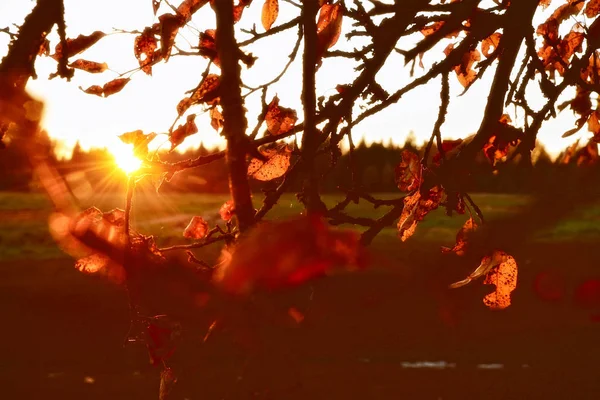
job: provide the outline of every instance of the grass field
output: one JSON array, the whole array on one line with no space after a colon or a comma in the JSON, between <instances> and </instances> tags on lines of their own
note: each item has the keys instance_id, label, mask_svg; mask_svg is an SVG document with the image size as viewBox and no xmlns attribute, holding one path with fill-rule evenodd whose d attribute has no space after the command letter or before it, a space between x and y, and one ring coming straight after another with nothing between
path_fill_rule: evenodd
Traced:
<instances>
[{"instance_id":1,"label":"grass field","mask_svg":"<svg viewBox=\"0 0 600 400\"><path fill-rule=\"evenodd\" d=\"M441 209L426 217L411 240L401 244L393 227L383 231L370 248L378 267L359 273L327 279L274 296L237 303L232 322L215 331L205 344L202 340L208 325L223 314L199 313L197 325L185 327L185 344L176 353L180 383L176 399L267 399L271 400L332 399L596 399L600 391L599 338L600 293L580 293L581 284L600 278L598 244L600 237L600 203L577 209L522 239L511 250L519 265L519 281L511 307L501 312L490 312L480 300L491 289L478 282L457 290L448 290L448 284L465 276L475 267L471 260L439 253L439 245L451 245L466 216L446 217ZM121 345L128 328L127 298L124 289L94 276L82 275L73 268L73 262L56 247L46 225L52 208L42 194L1 193L0 198L0 313L3 323L0 332L0 383L2 399L157 399L159 370L149 365L144 348ZM181 233L192 215L201 215L211 223L218 221L218 210L226 196L139 194L135 199L134 229L159 236L161 245L186 242ZM532 200L526 196L481 194L472 196L490 222L519 214ZM123 195L103 195L80 204L83 208L93 204L105 211L123 206ZM283 198L269 217L282 219L302 209L291 195ZM353 215L375 217L386 211L361 203L348 208ZM293 306L306 317L300 324L289 317L286 310ZM340 198L326 195L325 202L330 206Z\"/></svg>"}]
</instances>

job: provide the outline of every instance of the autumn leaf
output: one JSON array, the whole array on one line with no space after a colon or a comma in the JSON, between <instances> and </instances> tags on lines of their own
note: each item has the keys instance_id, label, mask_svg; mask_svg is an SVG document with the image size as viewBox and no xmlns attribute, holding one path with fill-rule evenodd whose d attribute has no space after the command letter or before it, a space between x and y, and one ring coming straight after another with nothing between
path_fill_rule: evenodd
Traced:
<instances>
[{"instance_id":1,"label":"autumn leaf","mask_svg":"<svg viewBox=\"0 0 600 400\"><path fill-rule=\"evenodd\" d=\"M443 247L442 248L443 253L453 252L459 256L464 255L467 246L468 240L469 235L477 229L477 225L471 216L465 223L458 232L456 236L456 243L453 248Z\"/></svg>"},{"instance_id":2,"label":"autumn leaf","mask_svg":"<svg viewBox=\"0 0 600 400\"><path fill-rule=\"evenodd\" d=\"M498 32L496 32L491 35L482 41L481 46L482 53L486 58L490 57L497 48L501 40L502 34Z\"/></svg>"},{"instance_id":3,"label":"autumn leaf","mask_svg":"<svg viewBox=\"0 0 600 400\"><path fill-rule=\"evenodd\" d=\"M587 4L584 11L585 15L589 18L593 18L597 16L600 12L600 0L590 0Z\"/></svg>"},{"instance_id":4,"label":"autumn leaf","mask_svg":"<svg viewBox=\"0 0 600 400\"><path fill-rule=\"evenodd\" d=\"M481 58L480 53L477 49L473 49L466 52L462 55L461 63L455 66L454 65L454 70L461 85L466 88L470 86L477 78L477 74L473 68L474 63L478 62ZM451 43L444 51L447 57L454 48Z\"/></svg>"},{"instance_id":5,"label":"autumn leaf","mask_svg":"<svg viewBox=\"0 0 600 400\"><path fill-rule=\"evenodd\" d=\"M162 1L163 0L152 0L153 10L155 16L159 8Z\"/></svg>"},{"instance_id":6,"label":"autumn leaf","mask_svg":"<svg viewBox=\"0 0 600 400\"><path fill-rule=\"evenodd\" d=\"M149 75L152 75L152 64L160 57L161 53L156 52L158 45L158 43L151 28L145 28L141 35L137 36L134 41L134 54L143 72Z\"/></svg>"},{"instance_id":7,"label":"autumn leaf","mask_svg":"<svg viewBox=\"0 0 600 400\"><path fill-rule=\"evenodd\" d=\"M399 189L403 191L412 191L418 189L421 183L421 164L418 156L414 153L405 149L401 154L401 162L395 167L395 180Z\"/></svg>"},{"instance_id":8,"label":"autumn leaf","mask_svg":"<svg viewBox=\"0 0 600 400\"><path fill-rule=\"evenodd\" d=\"M575 156L577 160L577 166L591 166L597 164L599 160L598 144L596 141L595 136L588 141L587 145L578 150Z\"/></svg>"},{"instance_id":9,"label":"autumn leaf","mask_svg":"<svg viewBox=\"0 0 600 400\"><path fill-rule=\"evenodd\" d=\"M148 151L148 144L158 135L155 133L144 134L140 129L135 131L127 132L122 134L118 136L121 141L126 144L132 144L134 148L134 155L142 160L146 158Z\"/></svg>"},{"instance_id":10,"label":"autumn leaf","mask_svg":"<svg viewBox=\"0 0 600 400\"><path fill-rule=\"evenodd\" d=\"M496 250L489 256L484 256L478 268L465 279L452 284L449 288L456 288L461 287L485 275L484 284L492 284L496 286L495 291L485 296L483 300L484 304L492 309L503 309L509 306L511 302L510 297L511 292L516 288L517 280L517 265L515 259L505 252Z\"/></svg>"},{"instance_id":11,"label":"autumn leaf","mask_svg":"<svg viewBox=\"0 0 600 400\"><path fill-rule=\"evenodd\" d=\"M177 33L179 29L185 22L184 18L180 15L164 14L160 16L159 15L160 31L161 55L165 62L167 62L170 56L171 52Z\"/></svg>"},{"instance_id":12,"label":"autumn leaf","mask_svg":"<svg viewBox=\"0 0 600 400\"><path fill-rule=\"evenodd\" d=\"M265 0L262 10L261 19L262 24L265 30L268 31L276 20L278 15L279 9L279 5L278 0Z\"/></svg>"},{"instance_id":13,"label":"autumn leaf","mask_svg":"<svg viewBox=\"0 0 600 400\"><path fill-rule=\"evenodd\" d=\"M91 86L86 89L81 88L79 89L85 92L85 93L92 94L102 97L107 97L113 94L120 92L124 87L130 80L130 78L117 78L108 82L102 87L95 85Z\"/></svg>"},{"instance_id":14,"label":"autumn leaf","mask_svg":"<svg viewBox=\"0 0 600 400\"><path fill-rule=\"evenodd\" d=\"M498 122L494 134L490 136L487 143L484 145L483 150L487 158L495 165L497 161L501 160L506 157L511 146L516 146L520 141L523 136L523 131L510 125L511 120L507 114L504 114Z\"/></svg>"},{"instance_id":15,"label":"autumn leaf","mask_svg":"<svg viewBox=\"0 0 600 400\"><path fill-rule=\"evenodd\" d=\"M192 15L207 3L208 3L208 0L185 0L177 7L177 13L182 16L185 22L190 22Z\"/></svg>"},{"instance_id":16,"label":"autumn leaf","mask_svg":"<svg viewBox=\"0 0 600 400\"><path fill-rule=\"evenodd\" d=\"M214 74L208 74L197 89L193 92L191 96L180 101L177 107L178 114L181 115L193 105L204 103L218 103L219 91L219 85L220 83L219 76Z\"/></svg>"},{"instance_id":17,"label":"autumn leaf","mask_svg":"<svg viewBox=\"0 0 600 400\"><path fill-rule=\"evenodd\" d=\"M287 132L294 127L297 120L298 119L296 111L292 109L279 106L279 100L277 96L275 96L268 106L266 115L265 116L268 132L271 135L276 136Z\"/></svg>"},{"instance_id":18,"label":"autumn leaf","mask_svg":"<svg viewBox=\"0 0 600 400\"><path fill-rule=\"evenodd\" d=\"M463 144L463 139L458 139L454 140L442 140L442 150L447 159L452 158L456 152L460 149L462 142ZM432 161L434 165L440 166L442 158L442 153L438 148L438 152L434 155Z\"/></svg>"},{"instance_id":19,"label":"autumn leaf","mask_svg":"<svg viewBox=\"0 0 600 400\"><path fill-rule=\"evenodd\" d=\"M73 56L82 52L90 47L97 42L106 35L104 32L99 31L95 31L89 35L80 35L74 39L67 39L64 48L61 42L58 43L55 48L55 53L51 57L57 60L61 59L64 55L67 59Z\"/></svg>"},{"instance_id":20,"label":"autumn leaf","mask_svg":"<svg viewBox=\"0 0 600 400\"><path fill-rule=\"evenodd\" d=\"M44 55L45 56L49 56L50 52L50 43L48 39L44 39L44 40L40 46L40 47L37 54L40 56Z\"/></svg>"},{"instance_id":21,"label":"autumn leaf","mask_svg":"<svg viewBox=\"0 0 600 400\"><path fill-rule=\"evenodd\" d=\"M215 284L228 292L236 294L249 294L258 289L273 290L298 285L312 279L333 274L337 272L352 271L365 266L364 253L360 244L360 236L356 231L334 229L325 221L318 217L301 216L293 219L280 221L264 221L258 224L233 246L223 251L220 264L213 277Z\"/></svg>"},{"instance_id":22,"label":"autumn leaf","mask_svg":"<svg viewBox=\"0 0 600 400\"><path fill-rule=\"evenodd\" d=\"M201 239L205 237L208 232L208 224L202 217L198 216L193 216L186 228L184 229L183 236L190 239Z\"/></svg>"},{"instance_id":23,"label":"autumn leaf","mask_svg":"<svg viewBox=\"0 0 600 400\"><path fill-rule=\"evenodd\" d=\"M484 284L496 285L496 289L484 297L483 301L486 306L494 310L506 309L511 303L511 293L516 289L518 269L516 261L512 256L506 255L506 259L496 267L491 270L487 275L484 281Z\"/></svg>"},{"instance_id":24,"label":"autumn leaf","mask_svg":"<svg viewBox=\"0 0 600 400\"><path fill-rule=\"evenodd\" d=\"M428 24L419 31L426 37L438 31L443 26L445 22L443 21L435 21Z\"/></svg>"},{"instance_id":25,"label":"autumn leaf","mask_svg":"<svg viewBox=\"0 0 600 400\"><path fill-rule=\"evenodd\" d=\"M544 9L545 9L550 5L551 1L552 0L540 0L539 3L540 6Z\"/></svg>"},{"instance_id":26,"label":"autumn leaf","mask_svg":"<svg viewBox=\"0 0 600 400\"><path fill-rule=\"evenodd\" d=\"M235 213L234 203L233 200L228 200L228 201L224 203L221 207L219 211L219 213L221 217L224 221L230 221Z\"/></svg>"},{"instance_id":27,"label":"autumn leaf","mask_svg":"<svg viewBox=\"0 0 600 400\"><path fill-rule=\"evenodd\" d=\"M199 43L198 47L199 49L199 53L204 57L209 59L218 67L220 67L220 58L219 60L216 44L216 30L210 29L200 33L199 38Z\"/></svg>"},{"instance_id":28,"label":"autumn leaf","mask_svg":"<svg viewBox=\"0 0 600 400\"><path fill-rule=\"evenodd\" d=\"M587 122L588 130L590 132L594 134L594 139L595 137L597 141L600 137L600 111L598 110L593 110L595 111L591 112L590 116Z\"/></svg>"},{"instance_id":29,"label":"autumn leaf","mask_svg":"<svg viewBox=\"0 0 600 400\"><path fill-rule=\"evenodd\" d=\"M318 38L317 49L317 58L320 59L322 57L326 50L334 46L339 38L341 31L343 15L342 2L338 2L334 4L323 4L319 11L319 14L317 24L317 34Z\"/></svg>"},{"instance_id":30,"label":"autumn leaf","mask_svg":"<svg viewBox=\"0 0 600 400\"><path fill-rule=\"evenodd\" d=\"M161 372L160 377L159 396L159 400L168 400L170 392L172 391L173 387L177 381L177 378L172 369L166 366Z\"/></svg>"},{"instance_id":31,"label":"autumn leaf","mask_svg":"<svg viewBox=\"0 0 600 400\"><path fill-rule=\"evenodd\" d=\"M422 221L427 214L433 210L438 208L441 202L443 193L443 189L438 186L431 188L423 197L419 191L405 197L403 201L404 205L399 221L397 225L399 238L403 241L405 241L413 235L416 229L418 222Z\"/></svg>"},{"instance_id":32,"label":"autumn leaf","mask_svg":"<svg viewBox=\"0 0 600 400\"><path fill-rule=\"evenodd\" d=\"M224 119L221 113L217 108L218 107L214 107L210 109L211 126L212 126L217 132L222 128L224 123Z\"/></svg>"},{"instance_id":33,"label":"autumn leaf","mask_svg":"<svg viewBox=\"0 0 600 400\"><path fill-rule=\"evenodd\" d=\"M196 114L191 114L187 116L186 124L180 124L174 131L169 134L169 140L171 143L171 147L170 151L173 151L177 146L183 142L185 138L198 132L198 129L195 123Z\"/></svg>"},{"instance_id":34,"label":"autumn leaf","mask_svg":"<svg viewBox=\"0 0 600 400\"><path fill-rule=\"evenodd\" d=\"M263 161L256 158L252 158L248 166L248 175L260 181L267 181L281 177L286 173L290 165L291 152L292 150L290 146L284 143L272 143L274 144L265 145L259 148L259 152L265 156L267 160Z\"/></svg>"},{"instance_id":35,"label":"autumn leaf","mask_svg":"<svg viewBox=\"0 0 600 400\"><path fill-rule=\"evenodd\" d=\"M69 64L70 67L83 70L90 73L99 73L103 72L108 69L107 63L101 63L80 59L79 59Z\"/></svg>"}]
</instances>

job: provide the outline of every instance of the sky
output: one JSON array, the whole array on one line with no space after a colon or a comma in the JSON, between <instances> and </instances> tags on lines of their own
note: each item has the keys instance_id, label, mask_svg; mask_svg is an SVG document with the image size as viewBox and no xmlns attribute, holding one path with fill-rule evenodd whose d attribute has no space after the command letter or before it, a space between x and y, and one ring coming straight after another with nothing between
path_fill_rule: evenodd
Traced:
<instances>
[{"instance_id":1,"label":"sky","mask_svg":"<svg viewBox=\"0 0 600 400\"><path fill-rule=\"evenodd\" d=\"M47 103L42 125L57 142L59 157L68 157L78 140L83 149L107 147L113 149L121 145L117 135L138 129L159 133L150 148L169 148L166 133L177 117L176 106L187 90L194 89L208 63L204 57L175 56L154 66L152 77L140 72L124 75L133 78L121 92L106 98L83 93L79 88L103 84L139 66L133 54L133 42L136 35L117 31L141 30L157 21L153 13L151 0L109 0L97 1L65 0L67 36L73 37L99 30L110 34L83 53L72 57L107 63L110 69L101 74L91 74L77 70L71 83L59 78L48 80L48 76L56 70L56 61L48 57L39 57L36 63L38 79L29 81L28 90ZM418 143L428 140L438 113L440 82L438 78L406 95L396 104L363 122L353 129L355 141L404 143L410 132L414 132ZM448 115L441 131L445 139L464 138L474 133L479 127L494 71L493 66L465 95L457 97L463 90L455 76L451 75L451 101ZM252 68L243 67L243 80L250 86L261 84L278 75L287 61L296 41L297 30L293 29L261 41L243 49L259 57ZM573 127L575 118L571 110L565 110L554 120L545 123L537 137L553 157L577 139L592 136L585 128L568 139L561 138L562 133ZM317 96L333 94L337 84L351 83L357 75L351 62L345 59L327 58L317 73ZM298 56L285 77L268 91L267 102L277 94L281 106L297 109L301 122L301 57ZM393 54L377 76L377 81L390 93L402 87L424 72L417 66L412 78L400 54ZM197 44L198 31L216 28L214 12L208 5L195 14L189 26L181 30L175 44L185 50ZM196 147L201 143L210 148L223 146L224 141L210 125L208 115L197 105L189 111L199 114L196 120L200 133L186 139L179 149ZM21 24L36 2L31 0L1 0L0 5L0 28L9 27L14 32L14 24ZM248 29L255 25L258 32L263 32L260 17L263 1L254 0L236 27ZM260 108L260 92L247 97L249 129L254 127ZM280 1L280 12L274 27L298 16L299 10L288 2ZM360 38L347 43L343 36L350 28L350 20L345 17L341 38L333 49L351 50L364 44ZM425 54L423 61L426 68L443 57L443 49L451 40ZM399 43L398 47L407 50L423 36L418 33ZM10 36L0 32L0 57L5 55ZM529 95L532 105L540 107L544 98L533 90ZM49 36L52 51L59 40L55 29ZM518 126L523 119L511 109L506 109ZM164 0L157 15L172 12ZM535 17L540 23L553 9L549 8ZM250 35L238 31L238 40L248 39ZM211 72L219 74L219 69L213 66ZM570 91L560 99L568 99ZM354 108L359 112L361 103Z\"/></svg>"}]
</instances>

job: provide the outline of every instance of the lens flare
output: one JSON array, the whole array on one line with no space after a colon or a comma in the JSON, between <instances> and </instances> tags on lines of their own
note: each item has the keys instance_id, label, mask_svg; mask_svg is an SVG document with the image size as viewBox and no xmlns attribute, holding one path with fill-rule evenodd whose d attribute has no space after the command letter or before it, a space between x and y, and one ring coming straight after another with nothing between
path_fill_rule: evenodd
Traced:
<instances>
[{"instance_id":1,"label":"lens flare","mask_svg":"<svg viewBox=\"0 0 600 400\"><path fill-rule=\"evenodd\" d=\"M110 151L114 158L116 165L121 169L128 174L130 174L134 172L140 168L142 164L142 160L141 160L134 155L133 149L133 145L129 145L122 143L110 147Z\"/></svg>"}]
</instances>

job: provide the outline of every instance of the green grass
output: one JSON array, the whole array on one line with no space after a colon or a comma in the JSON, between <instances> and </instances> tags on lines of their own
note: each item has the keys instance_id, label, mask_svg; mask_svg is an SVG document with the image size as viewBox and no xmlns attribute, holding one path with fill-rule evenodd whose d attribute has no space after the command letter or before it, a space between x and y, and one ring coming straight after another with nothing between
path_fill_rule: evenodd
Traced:
<instances>
[{"instance_id":1,"label":"green grass","mask_svg":"<svg viewBox=\"0 0 600 400\"><path fill-rule=\"evenodd\" d=\"M33 259L50 259L64 256L48 232L48 219L52 211L52 205L43 193L0 193L0 260ZM153 192L139 191L134 200L133 227L140 232L157 236L160 245L186 243L181 233L192 215L202 215L211 225L220 222L219 208L228 199L228 195L184 194L157 194ZM536 239L540 241L560 241L597 240L600 236L600 203L588 208L577 211L551 228L536 233ZM441 208L431 213L420 224L412 240L422 240L452 243L457 231L465 221L466 216L447 217ZM487 219L491 220L515 213L531 200L526 196L502 194L474 194L473 199L479 206ZM299 214L303 209L292 193L282 196L279 202L268 215L268 219L280 219ZM124 194L101 194L81 201L81 208L95 206L105 211L115 208L124 208ZM358 204L350 204L346 210L350 215L374 218L382 216L389 208L384 206L376 209L369 203L362 201ZM322 199L330 207L340 200L342 196L326 195ZM381 231L381 236L394 237L397 231L393 226ZM400 196L396 193L377 195L382 199ZM262 194L257 194L254 198L257 208L262 201Z\"/></svg>"}]
</instances>

